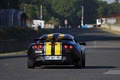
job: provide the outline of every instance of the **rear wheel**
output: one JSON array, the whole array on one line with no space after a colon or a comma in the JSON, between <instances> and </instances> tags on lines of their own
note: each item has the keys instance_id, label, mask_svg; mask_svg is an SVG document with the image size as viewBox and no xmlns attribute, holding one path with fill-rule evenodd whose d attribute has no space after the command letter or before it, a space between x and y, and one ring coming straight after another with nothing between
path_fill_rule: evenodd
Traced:
<instances>
[{"instance_id":1,"label":"rear wheel","mask_svg":"<svg viewBox=\"0 0 120 80\"><path fill-rule=\"evenodd\" d=\"M82 60L81 58L80 60L75 62L74 65L75 68L80 68L81 70L82 67L82 63L83 65Z\"/></svg>"},{"instance_id":2,"label":"rear wheel","mask_svg":"<svg viewBox=\"0 0 120 80\"><path fill-rule=\"evenodd\" d=\"M85 57L84 55L82 62L82 67L85 67Z\"/></svg>"},{"instance_id":3,"label":"rear wheel","mask_svg":"<svg viewBox=\"0 0 120 80\"><path fill-rule=\"evenodd\" d=\"M27 59L27 66L30 70L31 69L35 68L35 64L34 61L33 61L28 58Z\"/></svg>"}]
</instances>

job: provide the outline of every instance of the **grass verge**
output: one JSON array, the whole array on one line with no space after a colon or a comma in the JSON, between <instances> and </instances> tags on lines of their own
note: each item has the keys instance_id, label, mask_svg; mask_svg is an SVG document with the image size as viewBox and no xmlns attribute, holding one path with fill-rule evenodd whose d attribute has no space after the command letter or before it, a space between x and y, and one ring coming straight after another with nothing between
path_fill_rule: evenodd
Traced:
<instances>
[{"instance_id":1,"label":"grass verge","mask_svg":"<svg viewBox=\"0 0 120 80\"><path fill-rule=\"evenodd\" d=\"M29 28L23 28L19 27L21 28L15 27L14 27L10 29L7 29L3 30L5 29L0 29L0 40L4 40L15 39L25 39L30 37L34 35L37 33L36 37L37 38L39 38L41 35L51 33L51 30L49 29L40 29L42 30L38 31L38 34L37 32ZM18 52L14 52L4 53L0 53L0 56L5 56L9 55L18 54L27 53L24 51L20 51ZM2 35L2 36L1 37L1 35Z\"/></svg>"},{"instance_id":2,"label":"grass verge","mask_svg":"<svg viewBox=\"0 0 120 80\"><path fill-rule=\"evenodd\" d=\"M34 34L37 32L32 29L27 27L12 27L10 28L4 29L0 29L0 40L4 40L13 39L22 39L27 38L34 35Z\"/></svg>"},{"instance_id":3,"label":"grass verge","mask_svg":"<svg viewBox=\"0 0 120 80\"><path fill-rule=\"evenodd\" d=\"M27 50L23 50L25 51L14 52L6 53L0 53L0 56L8 56L12 55L21 54L27 53Z\"/></svg>"},{"instance_id":4,"label":"grass verge","mask_svg":"<svg viewBox=\"0 0 120 80\"><path fill-rule=\"evenodd\" d=\"M108 32L118 35L120 35L120 31L117 31L105 28L99 28L101 29Z\"/></svg>"}]
</instances>

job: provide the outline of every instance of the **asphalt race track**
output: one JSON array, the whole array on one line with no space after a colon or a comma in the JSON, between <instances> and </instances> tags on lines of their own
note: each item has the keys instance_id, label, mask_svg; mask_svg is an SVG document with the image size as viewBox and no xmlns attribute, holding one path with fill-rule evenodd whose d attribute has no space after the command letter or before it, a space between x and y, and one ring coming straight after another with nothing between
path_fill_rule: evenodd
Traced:
<instances>
[{"instance_id":1,"label":"asphalt race track","mask_svg":"<svg viewBox=\"0 0 120 80\"><path fill-rule=\"evenodd\" d=\"M52 30L53 32L62 33L72 34L75 37L78 42L80 41L84 41L87 43L86 48L87 48L86 55L86 67L81 69L75 69L72 65L70 66L53 66L55 65L47 66L43 66L40 68L38 67L34 69L27 69L26 62L27 58L26 57L26 53L21 54L17 54L6 56L0 56L0 80L120 80L120 36L115 34L103 31L101 29L95 28L83 29L73 28L69 29L65 28L66 29L54 29Z\"/></svg>"}]
</instances>

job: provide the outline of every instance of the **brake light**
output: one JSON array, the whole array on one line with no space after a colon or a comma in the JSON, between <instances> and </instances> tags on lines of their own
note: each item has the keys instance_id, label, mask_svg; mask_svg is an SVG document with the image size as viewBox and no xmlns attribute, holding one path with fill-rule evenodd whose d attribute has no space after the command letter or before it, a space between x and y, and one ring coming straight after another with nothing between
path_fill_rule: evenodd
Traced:
<instances>
[{"instance_id":1,"label":"brake light","mask_svg":"<svg viewBox=\"0 0 120 80\"><path fill-rule=\"evenodd\" d=\"M33 48L35 49L39 49L37 48L42 49L43 47L43 45L34 45Z\"/></svg>"},{"instance_id":2,"label":"brake light","mask_svg":"<svg viewBox=\"0 0 120 80\"><path fill-rule=\"evenodd\" d=\"M73 49L73 46L71 45L64 45L64 49L69 49L67 48L72 49Z\"/></svg>"},{"instance_id":3,"label":"brake light","mask_svg":"<svg viewBox=\"0 0 120 80\"><path fill-rule=\"evenodd\" d=\"M37 49L39 47L36 45L34 45L34 49Z\"/></svg>"},{"instance_id":4,"label":"brake light","mask_svg":"<svg viewBox=\"0 0 120 80\"><path fill-rule=\"evenodd\" d=\"M68 47L68 45L64 45L64 48L67 49Z\"/></svg>"},{"instance_id":5,"label":"brake light","mask_svg":"<svg viewBox=\"0 0 120 80\"><path fill-rule=\"evenodd\" d=\"M71 49L73 49L73 46L71 45L68 47Z\"/></svg>"},{"instance_id":6,"label":"brake light","mask_svg":"<svg viewBox=\"0 0 120 80\"><path fill-rule=\"evenodd\" d=\"M39 48L42 49L44 47L41 45L39 45Z\"/></svg>"}]
</instances>

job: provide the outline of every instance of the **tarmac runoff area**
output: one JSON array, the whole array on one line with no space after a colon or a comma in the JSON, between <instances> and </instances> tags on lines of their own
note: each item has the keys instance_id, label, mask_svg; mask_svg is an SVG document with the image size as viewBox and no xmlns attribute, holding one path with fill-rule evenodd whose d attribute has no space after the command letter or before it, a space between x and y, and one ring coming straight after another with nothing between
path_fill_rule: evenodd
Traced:
<instances>
[{"instance_id":1,"label":"tarmac runoff area","mask_svg":"<svg viewBox=\"0 0 120 80\"><path fill-rule=\"evenodd\" d=\"M102 74L111 74L113 75L116 74L114 75L119 74L120 76L120 70L110 70Z\"/></svg>"}]
</instances>

